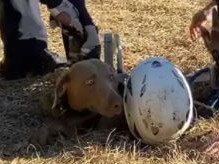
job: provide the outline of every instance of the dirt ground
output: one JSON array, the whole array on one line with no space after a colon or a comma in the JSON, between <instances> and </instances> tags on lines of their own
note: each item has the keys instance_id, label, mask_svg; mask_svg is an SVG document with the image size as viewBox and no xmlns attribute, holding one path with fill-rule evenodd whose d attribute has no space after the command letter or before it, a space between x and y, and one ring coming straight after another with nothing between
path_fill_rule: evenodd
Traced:
<instances>
[{"instance_id":1,"label":"dirt ground","mask_svg":"<svg viewBox=\"0 0 219 164\"><path fill-rule=\"evenodd\" d=\"M213 119L205 120L200 120L179 140L168 145L154 146L149 146L144 144L129 137L128 133L117 133L113 131L93 131L89 130L85 133L69 139L60 136L49 145L42 147L35 145L28 144L28 140L32 133L45 123L46 118L41 114L41 101L45 95L53 93L54 85L56 78L60 75L61 69L44 77L29 78L15 81L5 81L0 78L0 163L38 163L125 163L153 163L176 164L219 163L217 156L212 156L204 152L208 145L218 140L219 124L219 117L215 116ZM124 51L124 61L125 69L129 71L141 60L145 59L151 56L164 56L179 66L185 72L190 72L207 65L211 62L211 58L203 45L201 39L197 42L192 42L186 33L191 20L192 15L206 4L206 0L198 0L194 1L188 0L155 0L138 0L134 1L130 0L87 0L87 6L95 22L98 26L100 30L100 38L105 31L111 31L119 34L121 38ZM51 30L48 25L48 13L44 5L42 8L42 16L48 29L49 45L50 50L63 56L64 52L59 29ZM0 43L0 48L2 51L2 43Z\"/></svg>"}]
</instances>

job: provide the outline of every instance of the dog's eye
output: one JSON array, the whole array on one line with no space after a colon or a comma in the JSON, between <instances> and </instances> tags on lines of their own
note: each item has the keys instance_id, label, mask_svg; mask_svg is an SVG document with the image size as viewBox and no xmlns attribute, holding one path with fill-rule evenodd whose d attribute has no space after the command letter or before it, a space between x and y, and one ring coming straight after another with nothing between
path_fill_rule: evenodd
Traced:
<instances>
[{"instance_id":1,"label":"dog's eye","mask_svg":"<svg viewBox=\"0 0 219 164\"><path fill-rule=\"evenodd\" d=\"M95 85L93 84L95 83L93 79L89 79L91 80L88 80L84 83L89 86Z\"/></svg>"}]
</instances>

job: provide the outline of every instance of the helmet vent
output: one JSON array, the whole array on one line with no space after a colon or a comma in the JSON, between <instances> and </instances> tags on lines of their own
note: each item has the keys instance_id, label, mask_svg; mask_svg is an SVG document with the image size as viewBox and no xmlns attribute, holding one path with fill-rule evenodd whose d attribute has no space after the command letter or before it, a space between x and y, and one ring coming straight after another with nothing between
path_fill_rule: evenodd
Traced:
<instances>
[{"instance_id":1,"label":"helmet vent","mask_svg":"<svg viewBox=\"0 0 219 164\"><path fill-rule=\"evenodd\" d=\"M176 113L174 111L173 115L173 119L175 122L176 118Z\"/></svg>"},{"instance_id":2,"label":"helmet vent","mask_svg":"<svg viewBox=\"0 0 219 164\"><path fill-rule=\"evenodd\" d=\"M177 78L177 80L181 87L185 89L183 83L181 82L182 81Z\"/></svg>"},{"instance_id":3,"label":"helmet vent","mask_svg":"<svg viewBox=\"0 0 219 164\"><path fill-rule=\"evenodd\" d=\"M143 79L142 83L143 85L146 81L146 73Z\"/></svg>"},{"instance_id":4,"label":"helmet vent","mask_svg":"<svg viewBox=\"0 0 219 164\"><path fill-rule=\"evenodd\" d=\"M162 67L161 66L163 65L158 61L153 61L152 64L152 68Z\"/></svg>"},{"instance_id":5,"label":"helmet vent","mask_svg":"<svg viewBox=\"0 0 219 164\"><path fill-rule=\"evenodd\" d=\"M141 89L140 97L142 97L144 94L146 90L146 84L144 84Z\"/></svg>"},{"instance_id":6,"label":"helmet vent","mask_svg":"<svg viewBox=\"0 0 219 164\"><path fill-rule=\"evenodd\" d=\"M177 80L181 87L185 89L185 88L182 82L179 78L175 71L172 70L173 75L175 76Z\"/></svg>"},{"instance_id":7,"label":"helmet vent","mask_svg":"<svg viewBox=\"0 0 219 164\"><path fill-rule=\"evenodd\" d=\"M173 75L177 78L178 78L177 73L176 75L175 71L172 70Z\"/></svg>"},{"instance_id":8,"label":"helmet vent","mask_svg":"<svg viewBox=\"0 0 219 164\"><path fill-rule=\"evenodd\" d=\"M127 83L127 87L131 95L132 95L132 90L131 77L130 77Z\"/></svg>"}]
</instances>

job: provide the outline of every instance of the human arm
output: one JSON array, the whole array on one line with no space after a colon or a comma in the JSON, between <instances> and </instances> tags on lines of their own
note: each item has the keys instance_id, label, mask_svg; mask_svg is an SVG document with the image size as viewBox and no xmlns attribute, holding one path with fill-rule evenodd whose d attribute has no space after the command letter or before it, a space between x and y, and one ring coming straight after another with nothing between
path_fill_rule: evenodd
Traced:
<instances>
[{"instance_id":1,"label":"human arm","mask_svg":"<svg viewBox=\"0 0 219 164\"><path fill-rule=\"evenodd\" d=\"M201 10L200 10L193 16L189 30L191 39L194 40L195 40L200 37L202 32L201 28L202 24L206 22L207 21L211 20L212 14L213 9L216 7L216 1L212 0L214 1L212 1L206 6Z\"/></svg>"}]
</instances>

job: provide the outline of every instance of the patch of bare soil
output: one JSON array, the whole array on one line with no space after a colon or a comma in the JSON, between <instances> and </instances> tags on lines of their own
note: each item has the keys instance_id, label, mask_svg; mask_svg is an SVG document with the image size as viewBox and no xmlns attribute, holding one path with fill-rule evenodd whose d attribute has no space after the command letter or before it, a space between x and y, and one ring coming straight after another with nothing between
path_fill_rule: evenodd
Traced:
<instances>
[{"instance_id":1,"label":"patch of bare soil","mask_svg":"<svg viewBox=\"0 0 219 164\"><path fill-rule=\"evenodd\" d=\"M43 96L49 92L51 92L54 85L54 81L45 79L35 78L28 78L30 79L25 79L13 81L7 81L1 80L0 83L0 130L1 128L0 137L0 155L3 157L8 157L16 155L23 148L27 146L27 141L34 129L38 128L44 123L43 118L41 112L39 100Z\"/></svg>"}]
</instances>

